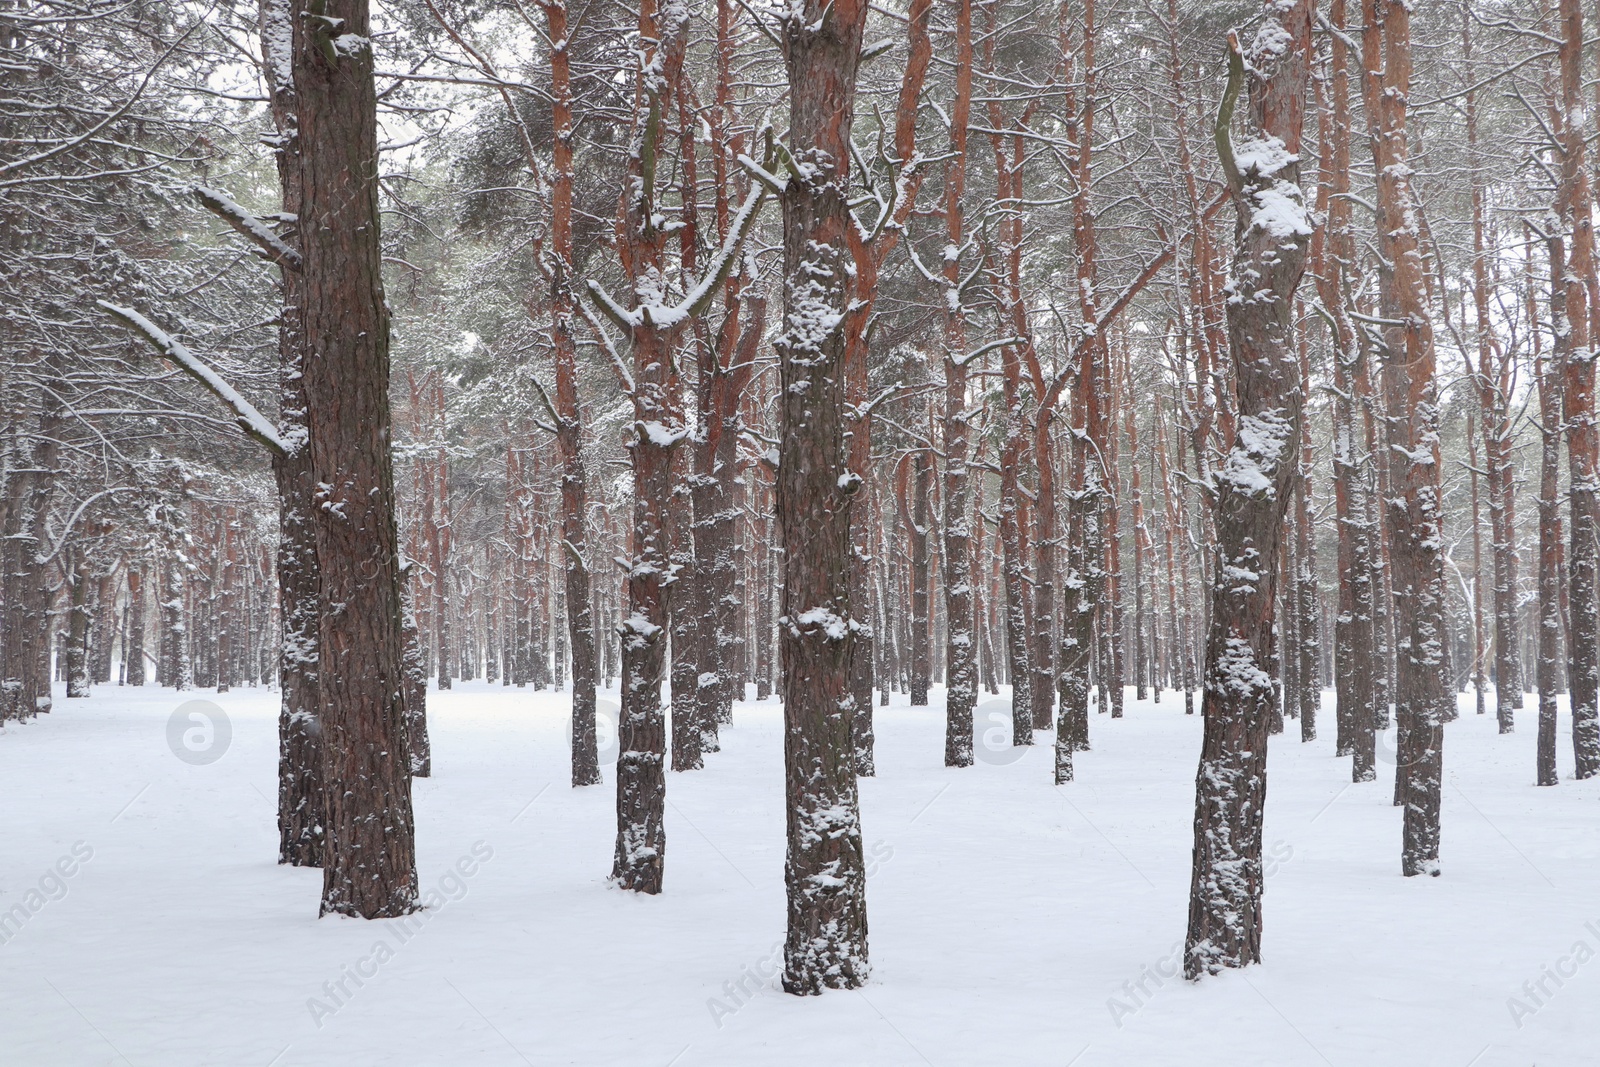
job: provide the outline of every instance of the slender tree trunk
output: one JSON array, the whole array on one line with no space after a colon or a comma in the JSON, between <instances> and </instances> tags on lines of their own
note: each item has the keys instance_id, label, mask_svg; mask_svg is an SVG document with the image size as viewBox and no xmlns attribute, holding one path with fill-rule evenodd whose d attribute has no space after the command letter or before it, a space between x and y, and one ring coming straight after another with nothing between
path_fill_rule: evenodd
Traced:
<instances>
[{"instance_id":1,"label":"slender tree trunk","mask_svg":"<svg viewBox=\"0 0 1600 1067\"><path fill-rule=\"evenodd\" d=\"M578 397L574 323L572 207L573 187L573 123L569 49L551 51L551 90L553 138L549 248L550 299L558 447L561 463L561 559L567 606L567 624L572 663L572 698L571 779L573 787L600 784L595 715L597 672L587 537L587 476L581 449L582 423ZM542 6L551 40L568 40L567 0L547 0Z\"/></svg>"},{"instance_id":2,"label":"slender tree trunk","mask_svg":"<svg viewBox=\"0 0 1600 1067\"><path fill-rule=\"evenodd\" d=\"M911 455L910 512L906 519L911 550L910 583L910 669L909 702L911 706L928 706L931 672L931 577L929 556L931 465L924 451L919 450Z\"/></svg>"},{"instance_id":3,"label":"slender tree trunk","mask_svg":"<svg viewBox=\"0 0 1600 1067\"><path fill-rule=\"evenodd\" d=\"M89 664L90 614L89 589L92 565L82 547L73 547L66 554L63 570L69 594L65 654L66 695L70 698L84 698L90 696Z\"/></svg>"},{"instance_id":4,"label":"slender tree trunk","mask_svg":"<svg viewBox=\"0 0 1600 1067\"><path fill-rule=\"evenodd\" d=\"M1600 774L1600 604L1597 600L1597 570L1600 566L1600 440L1595 411L1595 354L1591 318L1600 299L1596 278L1592 201L1584 148L1590 125L1580 98L1584 73L1584 21L1581 0L1559 0L1562 43L1559 52L1561 97L1557 115L1561 168L1556 209L1568 255L1558 283L1565 289L1563 302L1554 302L1554 357L1562 376L1561 398L1569 464L1570 551L1568 561L1569 636L1567 673L1576 777L1582 779Z\"/></svg>"},{"instance_id":5,"label":"slender tree trunk","mask_svg":"<svg viewBox=\"0 0 1600 1067\"><path fill-rule=\"evenodd\" d=\"M973 764L973 714L977 693L977 608L971 544L973 529L968 512L970 493L966 338L960 298L961 266L959 256L946 253L942 274L945 399L942 428L944 451L942 553L947 642L945 766L964 767ZM964 199L966 171L966 150L973 84L972 0L957 0L954 14L956 95L951 114L949 158L944 169L944 211L947 249L960 249L965 239Z\"/></svg>"},{"instance_id":6,"label":"slender tree trunk","mask_svg":"<svg viewBox=\"0 0 1600 1067\"><path fill-rule=\"evenodd\" d=\"M1425 299L1421 253L1407 160L1406 97L1411 84L1410 9L1398 0L1369 0L1366 17L1381 21L1383 94L1374 146L1378 183L1378 234L1381 316L1390 324L1383 327L1382 391L1387 432L1385 501L1396 641L1395 705L1399 728L1397 769L1403 779L1404 835L1402 870L1405 875L1438 874L1439 823L1443 732L1440 663L1445 640L1437 393L1432 332ZM1369 71L1376 71L1380 57L1369 54L1363 57Z\"/></svg>"},{"instance_id":7,"label":"slender tree trunk","mask_svg":"<svg viewBox=\"0 0 1600 1067\"><path fill-rule=\"evenodd\" d=\"M1557 786L1557 696L1560 691L1560 659L1564 636L1560 600L1560 551L1562 531L1559 487L1560 420L1559 403L1560 382L1556 372L1536 351L1535 370L1539 399L1539 423L1541 435L1540 485L1537 506L1539 523L1538 616L1535 673L1538 707L1536 779L1539 786ZM1563 287L1557 286L1552 289L1552 303L1564 299ZM1552 248L1552 270L1563 261L1558 248Z\"/></svg>"},{"instance_id":8,"label":"slender tree trunk","mask_svg":"<svg viewBox=\"0 0 1600 1067\"><path fill-rule=\"evenodd\" d=\"M126 576L127 596L125 632L123 651L123 681L130 686L143 686L146 680L144 641L145 625L143 567L139 563L129 562Z\"/></svg>"}]
</instances>

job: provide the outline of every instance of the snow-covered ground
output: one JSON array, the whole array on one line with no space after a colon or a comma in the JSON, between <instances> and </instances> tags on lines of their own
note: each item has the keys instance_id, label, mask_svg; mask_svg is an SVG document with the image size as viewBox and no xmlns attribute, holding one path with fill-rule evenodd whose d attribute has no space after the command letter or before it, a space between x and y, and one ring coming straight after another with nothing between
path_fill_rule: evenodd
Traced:
<instances>
[{"instance_id":1,"label":"snow-covered ground","mask_svg":"<svg viewBox=\"0 0 1600 1067\"><path fill-rule=\"evenodd\" d=\"M668 778L666 890L646 899L607 887L614 830L614 783L575 792L568 784L565 697L475 684L431 698L435 777L415 784L419 871L436 904L409 924L316 918L320 873L275 865L275 695L257 690L223 695L103 687L35 722L0 730L0 1064L255 1067L310 1065L952 1065L1402 1065L1559 1067L1600 1063L1600 781L1572 781L1568 719L1563 715L1560 787L1535 789L1532 702L1508 738L1470 708L1446 732L1442 879L1402 879L1390 763L1378 784L1348 786L1348 761L1334 757L1331 720L1317 743L1301 744L1295 724L1272 744L1266 837L1271 861L1262 967L1190 985L1174 978L1186 913L1198 723L1170 693L1160 705L1130 702L1126 719L1094 718L1075 784L1053 788L1046 744L1015 758L1002 746L969 770L943 768L941 691L930 709L878 708L878 777L862 783L873 977L864 990L795 999L760 976L774 973L784 924L780 707L743 703L706 770ZM199 697L222 705L232 730L221 758L204 764L175 757L167 727L179 704Z\"/></svg>"}]
</instances>

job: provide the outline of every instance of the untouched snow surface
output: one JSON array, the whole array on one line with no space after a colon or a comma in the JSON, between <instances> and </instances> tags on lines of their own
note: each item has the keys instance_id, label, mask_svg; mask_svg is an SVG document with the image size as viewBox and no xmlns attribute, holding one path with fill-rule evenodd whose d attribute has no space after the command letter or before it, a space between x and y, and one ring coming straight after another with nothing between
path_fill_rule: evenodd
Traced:
<instances>
[{"instance_id":1,"label":"untouched snow surface","mask_svg":"<svg viewBox=\"0 0 1600 1067\"><path fill-rule=\"evenodd\" d=\"M470 684L430 698L435 777L415 783L419 875L439 903L409 924L316 917L321 874L275 865L276 695L257 690L221 695L109 687L0 734L0 921L0 1065L295 1067L299 1065L932 1065L1355 1065L1564 1067L1600 1063L1600 781L1572 781L1568 718L1561 717L1561 785L1535 789L1533 701L1506 738L1463 697L1463 717L1446 729L1442 878L1402 879L1391 758L1377 784L1348 786L1348 760L1334 758L1330 706L1319 742L1301 744L1296 723L1271 743L1265 965L1192 985L1171 978L1185 924L1194 777L1201 727L1174 696L1091 721L1094 750L1077 758L1078 782L1053 788L1047 739L1013 760L999 719L979 723L1000 746L969 770L943 768L941 690L932 709L876 708L878 777L861 783L873 975L865 990L795 999L758 975L774 973L784 926L781 710L774 702L741 704L705 771L668 776L666 893L645 899L607 887L614 837L614 782L575 792L569 785L563 695ZM215 699L229 716L232 738L220 760L187 763L168 746L168 720L181 702Z\"/></svg>"}]
</instances>

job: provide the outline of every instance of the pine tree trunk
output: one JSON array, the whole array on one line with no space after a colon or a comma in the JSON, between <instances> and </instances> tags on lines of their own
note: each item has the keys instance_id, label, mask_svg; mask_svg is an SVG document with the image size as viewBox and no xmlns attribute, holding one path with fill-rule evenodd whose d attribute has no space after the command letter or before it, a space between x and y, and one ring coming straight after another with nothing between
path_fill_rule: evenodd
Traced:
<instances>
[{"instance_id":1,"label":"pine tree trunk","mask_svg":"<svg viewBox=\"0 0 1600 1067\"><path fill-rule=\"evenodd\" d=\"M1557 696L1560 690L1560 660L1563 638L1560 598L1560 553L1562 532L1559 489L1560 417L1559 404L1560 381L1555 370L1547 366L1541 354L1535 352L1535 369L1540 407L1539 422L1541 434L1540 486L1537 501L1539 526L1538 599L1537 642L1535 664L1538 710L1536 765L1536 781L1539 786L1557 786ZM1553 303L1564 299L1562 286L1553 288L1551 299ZM1559 250L1552 248L1552 267L1563 261Z\"/></svg>"},{"instance_id":2,"label":"pine tree trunk","mask_svg":"<svg viewBox=\"0 0 1600 1067\"><path fill-rule=\"evenodd\" d=\"M931 491L931 466L925 452L919 450L911 456L910 513L906 520L911 551L910 583L911 587L909 620L911 641L909 705L924 707L928 705L931 673L931 628L930 624L931 582L929 551L930 518L928 497Z\"/></svg>"},{"instance_id":3,"label":"pine tree trunk","mask_svg":"<svg viewBox=\"0 0 1600 1067\"><path fill-rule=\"evenodd\" d=\"M664 823L666 736L661 691L665 661L668 615L663 583L668 573L669 512L673 494L673 451L686 432L681 392L672 352L674 330L660 328L646 318L632 333L633 372L631 394L633 421L626 444L632 455L634 494L629 566L625 578L626 615L620 624L622 684L617 772L617 837L612 877L621 888L653 895L662 890L665 843ZM687 10L671 7L658 10L652 0L646 0L639 10L639 36L646 44L640 57L639 100L629 164L631 191L625 199L623 257L637 306L653 299L663 265L667 232L657 224L655 161L665 115L671 113L686 44Z\"/></svg>"},{"instance_id":4,"label":"pine tree trunk","mask_svg":"<svg viewBox=\"0 0 1600 1067\"><path fill-rule=\"evenodd\" d=\"M410 774L414 777L431 777L431 747L427 726L426 711L428 672L421 636L415 614L410 580L402 580L401 598L404 683L402 695Z\"/></svg>"},{"instance_id":5,"label":"pine tree trunk","mask_svg":"<svg viewBox=\"0 0 1600 1067\"><path fill-rule=\"evenodd\" d=\"M130 562L127 569L126 579L127 595L125 633L123 657L123 682L130 686L144 686L146 679L144 641L145 626L143 568L139 563Z\"/></svg>"},{"instance_id":6,"label":"pine tree trunk","mask_svg":"<svg viewBox=\"0 0 1600 1067\"><path fill-rule=\"evenodd\" d=\"M587 474L582 455L582 422L577 383L572 217L574 171L572 94L569 49L556 49L550 53L553 145L550 178L550 302L555 391L556 438L561 464L561 562L567 606L567 625L572 667L571 779L573 787L600 784L595 713L597 667L587 535ZM546 0L541 4L551 40L568 40L567 0Z\"/></svg>"},{"instance_id":7,"label":"pine tree trunk","mask_svg":"<svg viewBox=\"0 0 1600 1067\"><path fill-rule=\"evenodd\" d=\"M300 320L303 291L301 272L280 268L281 313L278 334L279 426L287 448L272 459L279 506L276 572L279 605L278 662L280 692L278 790L279 862L297 866L322 867L326 835L320 695L318 685L318 579L314 514L316 507L310 462ZM288 0L262 0L260 13L266 50L264 66L277 138L275 156L284 213L298 216L301 208L300 153L291 52L295 15Z\"/></svg>"},{"instance_id":8,"label":"pine tree trunk","mask_svg":"<svg viewBox=\"0 0 1600 1067\"><path fill-rule=\"evenodd\" d=\"M1302 386L1292 348L1292 310L1312 229L1298 184L1303 115L1311 53L1311 0L1300 0L1292 5L1268 5L1267 18L1277 20L1277 32L1259 34L1247 60L1232 38L1228 85L1215 136L1237 210L1234 291L1254 291L1254 299L1229 301L1227 315L1238 423L1216 477L1213 503L1218 554L1213 576L1203 705L1204 741L1197 778L1193 865L1185 964L1188 979L1261 962L1262 824L1272 681L1265 668L1271 654L1279 549L1297 463ZM1248 131L1257 153L1241 172L1236 167L1228 119L1249 69ZM1254 206L1268 196L1286 208L1266 216Z\"/></svg>"},{"instance_id":9,"label":"pine tree trunk","mask_svg":"<svg viewBox=\"0 0 1600 1067\"><path fill-rule=\"evenodd\" d=\"M788 9L780 28L789 86L789 149L801 168L788 176L782 195L784 246L784 326L776 346L780 361L780 438L776 504L782 547L783 586L779 627L784 678L786 783L788 798L786 882L788 913L783 988L798 995L858 986L868 977L866 890L852 732L855 708L851 693L850 512L863 475L845 468L844 339L837 327L845 312L851 217L846 197L855 83L867 10L864 0L804 0Z\"/></svg>"},{"instance_id":10,"label":"pine tree trunk","mask_svg":"<svg viewBox=\"0 0 1600 1067\"><path fill-rule=\"evenodd\" d=\"M700 681L701 667L716 662L714 652L708 657L706 645L715 642L714 623L704 576L699 572L692 528L695 518L689 478L685 477L689 456L680 448L672 458L678 469L668 517L669 572L672 577L663 587L671 639L670 690L671 768L677 772L704 768L702 743L706 733L703 716L709 712L714 722L714 699L703 705Z\"/></svg>"},{"instance_id":11,"label":"pine tree trunk","mask_svg":"<svg viewBox=\"0 0 1600 1067\"><path fill-rule=\"evenodd\" d=\"M327 831L321 912L376 918L406 914L416 907L417 884L405 719L399 547L395 518L389 395L389 319L381 280L375 93L367 0L327 0L324 18L295 19L293 80L298 131L302 274L300 318L311 480L317 487L312 515L318 568L319 680Z\"/></svg>"},{"instance_id":12,"label":"pine tree trunk","mask_svg":"<svg viewBox=\"0 0 1600 1067\"><path fill-rule=\"evenodd\" d=\"M1438 874L1439 813L1442 772L1441 656L1445 639L1437 394L1432 332L1425 300L1421 254L1407 161L1406 98L1411 83L1410 9L1398 0L1368 0L1367 18L1381 20L1383 37L1382 74L1384 88L1374 148L1378 182L1378 235L1381 315L1387 322L1382 331L1382 389L1387 432L1385 496L1396 653L1394 694L1398 724L1397 768L1403 784L1404 830L1402 870L1405 875ZM1380 58L1368 53L1363 60L1374 71Z\"/></svg>"},{"instance_id":13,"label":"pine tree trunk","mask_svg":"<svg viewBox=\"0 0 1600 1067\"><path fill-rule=\"evenodd\" d=\"M942 432L944 452L942 552L947 642L945 766L965 767L973 764L973 714L977 693L978 608L971 538L968 417L966 337L960 302L961 263L958 256L946 255L943 266L943 330L945 393ZM947 248L959 249L965 240L963 201L966 172L966 148L972 93L972 0L957 0L955 11L956 94L950 128L950 157L944 169L944 210Z\"/></svg>"},{"instance_id":14,"label":"pine tree trunk","mask_svg":"<svg viewBox=\"0 0 1600 1067\"><path fill-rule=\"evenodd\" d=\"M1565 293L1562 302L1553 302L1554 357L1562 376L1561 398L1569 464L1570 551L1568 560L1569 640L1568 682L1576 778L1583 779L1600 774L1600 604L1597 600L1597 572L1600 568L1600 435L1596 428L1594 347L1591 315L1600 310L1600 291L1596 279L1592 200L1584 147L1589 125L1579 96L1583 80L1584 19L1580 0L1560 0L1558 11L1561 26L1560 69L1561 102L1556 114L1561 153L1561 173L1556 208L1568 254L1561 276Z\"/></svg>"},{"instance_id":15,"label":"pine tree trunk","mask_svg":"<svg viewBox=\"0 0 1600 1067\"><path fill-rule=\"evenodd\" d=\"M87 698L90 694L89 665L88 661L90 630L89 586L91 578L91 564L81 546L68 550L64 572L69 594L68 625L66 636L66 694L68 698Z\"/></svg>"}]
</instances>

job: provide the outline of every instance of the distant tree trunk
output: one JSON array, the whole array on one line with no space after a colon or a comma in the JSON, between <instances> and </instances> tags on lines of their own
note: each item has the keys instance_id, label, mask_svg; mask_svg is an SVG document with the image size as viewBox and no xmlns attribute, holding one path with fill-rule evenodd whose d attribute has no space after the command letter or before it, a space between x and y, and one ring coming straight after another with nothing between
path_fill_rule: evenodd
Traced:
<instances>
[{"instance_id":1,"label":"distant tree trunk","mask_svg":"<svg viewBox=\"0 0 1600 1067\"><path fill-rule=\"evenodd\" d=\"M181 511L171 504L158 505L158 522L163 542L161 610L160 684L182 691L193 687L193 669L189 649L186 618L186 584L182 567L178 561Z\"/></svg>"},{"instance_id":2,"label":"distant tree trunk","mask_svg":"<svg viewBox=\"0 0 1600 1067\"><path fill-rule=\"evenodd\" d=\"M1290 653L1298 659L1296 670L1297 690L1292 696L1298 703L1302 743L1316 740L1316 720L1321 698L1321 685L1317 652L1319 647L1319 602L1314 528L1311 514L1312 474L1314 459L1309 420L1302 420L1300 439L1300 463L1296 485L1294 558L1296 565L1293 589L1296 642ZM1303 329L1298 336L1299 348L1300 379L1303 383L1311 381L1308 340Z\"/></svg>"},{"instance_id":3,"label":"distant tree trunk","mask_svg":"<svg viewBox=\"0 0 1600 1067\"><path fill-rule=\"evenodd\" d=\"M130 562L126 575L127 595L126 618L126 634L123 653L123 681L130 686L143 686L146 680L144 642L144 607L143 568L140 564Z\"/></svg>"},{"instance_id":4,"label":"distant tree trunk","mask_svg":"<svg viewBox=\"0 0 1600 1067\"><path fill-rule=\"evenodd\" d=\"M1487 659L1485 614L1483 608L1483 593L1484 577L1482 542L1482 516L1477 436L1480 420L1469 416L1467 425L1472 541L1472 598L1471 609L1473 658L1469 674L1474 693L1476 714L1485 716L1487 681L1485 664Z\"/></svg>"},{"instance_id":5,"label":"distant tree trunk","mask_svg":"<svg viewBox=\"0 0 1600 1067\"><path fill-rule=\"evenodd\" d=\"M89 590L92 564L81 547L74 546L65 555L63 572L69 592L68 603L68 622L65 651L66 695L70 698L84 698L90 695L89 663L90 615Z\"/></svg>"},{"instance_id":6,"label":"distant tree trunk","mask_svg":"<svg viewBox=\"0 0 1600 1067\"><path fill-rule=\"evenodd\" d=\"M689 478L685 477L689 458L681 448L672 458L678 470L673 479L677 486L668 512L669 580L663 584L671 642L670 687L671 768L677 772L704 768L702 744L706 732L702 717L708 709L714 717L715 709L702 706L699 678L706 641L714 641L713 624L704 578L698 571L692 532L694 519Z\"/></svg>"},{"instance_id":7,"label":"distant tree trunk","mask_svg":"<svg viewBox=\"0 0 1600 1067\"><path fill-rule=\"evenodd\" d=\"M1134 550L1132 584L1134 594L1133 669L1136 700L1147 700L1147 688L1154 675L1153 664L1156 659L1146 605L1146 589L1144 579L1151 545L1144 508L1142 476L1139 462L1141 458L1135 405L1128 404L1124 406L1124 427L1131 459L1129 489ZM1131 370L1125 357L1121 367L1128 395L1132 396ZM1160 680L1155 680L1155 702L1160 701Z\"/></svg>"},{"instance_id":8,"label":"distant tree trunk","mask_svg":"<svg viewBox=\"0 0 1600 1067\"><path fill-rule=\"evenodd\" d=\"M389 390L389 318L382 287L375 97L368 0L326 0L323 17L295 19L293 77L298 125L302 275L300 327L306 356L303 368L312 481L317 487L313 513L319 580L319 677L327 835L321 912L375 918L407 914L416 907L417 889L405 716L399 546L395 521Z\"/></svg>"},{"instance_id":9,"label":"distant tree trunk","mask_svg":"<svg viewBox=\"0 0 1600 1067\"><path fill-rule=\"evenodd\" d=\"M851 690L850 513L862 476L845 466L844 339L839 329L849 297L850 231L854 224L846 197L856 76L868 6L863 0L803 0L787 9L780 30L788 79L790 150L799 167L787 177L782 193L785 301L783 330L775 346L780 360L780 436L776 510L781 529L783 584L779 624L785 706L785 764L788 807L785 877L788 911L783 988L793 994L818 994L825 988L856 988L868 977L866 889L852 731L855 708Z\"/></svg>"},{"instance_id":10,"label":"distant tree trunk","mask_svg":"<svg viewBox=\"0 0 1600 1067\"><path fill-rule=\"evenodd\" d=\"M452 528L450 505L448 454L446 444L447 432L443 375L437 372L432 375L434 428L438 441L435 475L436 498L433 525L429 532L434 565L433 587L434 603L433 617L435 633L436 667L439 689L448 691L452 686L452 676L456 671L452 639L451 616L457 604L452 601L449 581Z\"/></svg>"},{"instance_id":11,"label":"distant tree trunk","mask_svg":"<svg viewBox=\"0 0 1600 1067\"><path fill-rule=\"evenodd\" d=\"M931 468L926 452L919 450L910 456L911 482L909 487L910 507L906 522L911 552L910 583L910 626L911 642L909 700L910 706L928 706L931 674L931 578L929 557Z\"/></svg>"},{"instance_id":12,"label":"distant tree trunk","mask_svg":"<svg viewBox=\"0 0 1600 1067\"><path fill-rule=\"evenodd\" d=\"M1366 392L1366 350L1358 339L1349 314L1349 273L1355 256L1350 189L1351 118L1345 0L1332 0L1328 17L1338 33L1330 36L1329 76L1318 83L1319 95L1326 84L1331 99L1322 108L1322 178L1319 184L1319 206L1327 222L1314 238L1317 290L1323 309L1328 313L1333 355L1333 472L1337 542L1338 609L1334 630L1334 678L1336 709L1336 753L1352 756L1352 782L1376 781L1376 750L1373 664L1374 586L1368 500L1369 462L1360 407Z\"/></svg>"},{"instance_id":13,"label":"distant tree trunk","mask_svg":"<svg viewBox=\"0 0 1600 1067\"><path fill-rule=\"evenodd\" d=\"M1204 739L1197 780L1192 880L1184 973L1190 979L1261 961L1262 825L1272 681L1264 668L1270 657L1280 542L1295 475L1303 396L1292 345L1292 310L1312 228L1298 183L1303 115L1312 52L1310 0L1291 5L1268 4L1266 17L1277 22L1276 32L1261 31L1246 58L1230 34L1229 80L1216 125L1216 142L1237 211L1234 290L1254 292L1252 299L1228 301L1227 316L1237 406L1237 428L1216 476L1213 501L1219 553L1213 575L1204 700ZM1250 157L1236 158L1229 126L1241 86L1248 76Z\"/></svg>"},{"instance_id":14,"label":"distant tree trunk","mask_svg":"<svg viewBox=\"0 0 1600 1067\"><path fill-rule=\"evenodd\" d=\"M115 562L100 570L95 579L95 589L92 606L93 616L90 659L90 684L104 684L109 682L114 645L118 635L117 620L115 605Z\"/></svg>"},{"instance_id":15,"label":"distant tree trunk","mask_svg":"<svg viewBox=\"0 0 1600 1067\"><path fill-rule=\"evenodd\" d=\"M1492 323L1487 197L1481 172L1482 161L1478 138L1476 91L1465 95L1466 128L1471 176L1473 243L1472 277L1478 362L1475 375L1484 448L1493 573L1493 655L1497 721L1501 734L1514 730L1514 711L1524 704L1519 651L1515 514L1515 482L1512 455L1514 423L1509 414L1515 362L1502 344ZM1467 80L1475 84L1477 77L1473 60L1472 12L1462 10L1463 54L1467 60Z\"/></svg>"},{"instance_id":16,"label":"distant tree trunk","mask_svg":"<svg viewBox=\"0 0 1600 1067\"><path fill-rule=\"evenodd\" d=\"M414 777L431 777L431 746L428 734L426 712L428 673L421 636L416 619L410 581L408 575L402 581L402 627L404 682L403 694L405 731L409 753L409 770Z\"/></svg>"},{"instance_id":17,"label":"distant tree trunk","mask_svg":"<svg viewBox=\"0 0 1600 1067\"><path fill-rule=\"evenodd\" d=\"M216 657L215 682L218 693L230 692L233 672L233 585L235 545L232 516L225 511L218 521L218 543L213 571L216 591L214 619Z\"/></svg>"},{"instance_id":18,"label":"distant tree trunk","mask_svg":"<svg viewBox=\"0 0 1600 1067\"><path fill-rule=\"evenodd\" d=\"M1094 617L1100 594L1100 571L1094 560L1100 549L1098 483L1090 467L1098 461L1089 457L1089 420L1100 417L1098 391L1084 372L1092 366L1093 346L1087 346L1077 369L1079 386L1074 392L1068 483L1069 515L1064 599L1058 683L1060 696L1055 745L1054 780L1057 785L1073 780L1073 752L1086 748L1091 661L1095 650Z\"/></svg>"},{"instance_id":19,"label":"distant tree trunk","mask_svg":"<svg viewBox=\"0 0 1600 1067\"><path fill-rule=\"evenodd\" d=\"M1535 673L1538 707L1536 779L1538 786L1557 786L1557 696L1561 689L1560 662L1564 630L1561 609L1560 586L1562 528L1559 489L1560 420L1560 382L1556 370L1547 365L1541 353L1535 352L1535 372L1539 401L1539 424L1541 435L1540 485L1537 499L1539 559L1538 566L1538 616ZM1552 248L1551 262L1553 270L1563 261L1558 248ZM1563 300L1563 287L1553 287L1551 301Z\"/></svg>"}]
</instances>

